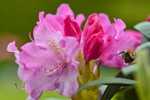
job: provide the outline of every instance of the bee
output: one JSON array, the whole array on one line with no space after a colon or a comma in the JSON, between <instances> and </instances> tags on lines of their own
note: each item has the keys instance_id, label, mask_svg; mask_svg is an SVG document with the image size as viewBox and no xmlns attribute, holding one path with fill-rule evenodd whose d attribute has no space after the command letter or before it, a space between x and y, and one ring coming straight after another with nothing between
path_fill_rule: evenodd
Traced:
<instances>
[{"instance_id":1,"label":"bee","mask_svg":"<svg viewBox=\"0 0 150 100\"><path fill-rule=\"evenodd\" d=\"M125 63L129 63L130 64L135 60L135 56L136 56L135 52L129 49L128 50L122 51L117 54L121 54L122 55L122 59L124 59Z\"/></svg>"}]
</instances>

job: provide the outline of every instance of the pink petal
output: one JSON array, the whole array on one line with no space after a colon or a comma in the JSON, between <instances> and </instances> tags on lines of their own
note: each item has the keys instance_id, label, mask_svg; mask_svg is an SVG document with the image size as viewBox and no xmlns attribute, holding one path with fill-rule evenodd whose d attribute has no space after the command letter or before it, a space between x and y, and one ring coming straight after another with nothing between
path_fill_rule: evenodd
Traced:
<instances>
[{"instance_id":1,"label":"pink petal","mask_svg":"<svg viewBox=\"0 0 150 100\"><path fill-rule=\"evenodd\" d=\"M136 40L137 44L138 47L140 45L142 41L141 42L142 38L142 34L139 32L132 30L126 30L125 32L126 34L130 34L131 38Z\"/></svg>"},{"instance_id":2,"label":"pink petal","mask_svg":"<svg viewBox=\"0 0 150 100\"><path fill-rule=\"evenodd\" d=\"M121 56L118 55L118 46L120 45L117 45L117 41L113 38L112 37L108 37L107 42L108 43L104 46L106 47L104 48L102 53L98 59L100 62L102 64L107 66L116 67L120 68L120 67L124 66L123 59L122 60Z\"/></svg>"},{"instance_id":3,"label":"pink petal","mask_svg":"<svg viewBox=\"0 0 150 100\"><path fill-rule=\"evenodd\" d=\"M116 31L119 35L119 32L123 31L126 27L125 23L120 19L115 19L114 18Z\"/></svg>"},{"instance_id":4,"label":"pink petal","mask_svg":"<svg viewBox=\"0 0 150 100\"><path fill-rule=\"evenodd\" d=\"M71 37L66 37L66 40L67 44L65 49L67 52L68 57L72 59L73 58L75 58L78 54L78 53L81 48L81 47L77 40L75 39L77 38ZM70 47L71 47L71 48L70 49Z\"/></svg>"},{"instance_id":5,"label":"pink petal","mask_svg":"<svg viewBox=\"0 0 150 100\"><path fill-rule=\"evenodd\" d=\"M121 43L117 45L120 45L119 48L120 51L129 49L134 51L136 48L136 47L140 45L142 41L142 34L133 30L127 30L123 33L125 34L122 34L122 40L121 38L119 43Z\"/></svg>"},{"instance_id":6,"label":"pink petal","mask_svg":"<svg viewBox=\"0 0 150 100\"><path fill-rule=\"evenodd\" d=\"M97 16L99 16L100 23L102 26L104 30L105 33L107 29L111 24L109 18L106 14L102 13L101 13Z\"/></svg>"},{"instance_id":7,"label":"pink petal","mask_svg":"<svg viewBox=\"0 0 150 100\"><path fill-rule=\"evenodd\" d=\"M39 15L39 22L37 22L37 26L35 26L34 31L36 30L39 24L44 22L44 12L40 12Z\"/></svg>"},{"instance_id":8,"label":"pink petal","mask_svg":"<svg viewBox=\"0 0 150 100\"><path fill-rule=\"evenodd\" d=\"M58 15L64 18L68 15L70 15L72 18L74 15L68 4L61 4L57 10L57 14L55 15Z\"/></svg>"},{"instance_id":9,"label":"pink petal","mask_svg":"<svg viewBox=\"0 0 150 100\"><path fill-rule=\"evenodd\" d=\"M20 53L19 57L20 55L20 60L24 65L25 63L26 67L36 67L34 66L39 67L43 66L46 67L46 66L49 67L47 66L51 67L49 66L54 65L60 62L61 62L61 61L60 57L56 55L51 51L46 49L47 50L43 49L42 49L35 45L35 42L30 42L21 47L22 50L24 50ZM53 61L54 57L55 59L57 60Z\"/></svg>"},{"instance_id":10,"label":"pink petal","mask_svg":"<svg viewBox=\"0 0 150 100\"><path fill-rule=\"evenodd\" d=\"M115 37L113 38L120 40L118 39L123 39L124 37L124 30L126 27L125 23L120 19L116 19L114 18L115 23L112 24L113 28L114 26L115 32Z\"/></svg>"},{"instance_id":11,"label":"pink petal","mask_svg":"<svg viewBox=\"0 0 150 100\"><path fill-rule=\"evenodd\" d=\"M57 32L58 30L60 31L63 32L63 27L62 27L63 26L63 21L62 22L58 20L58 17L56 15L48 14L46 15L46 18L45 18L45 25L48 27L49 30L53 32ZM64 19L63 20L64 20Z\"/></svg>"},{"instance_id":12,"label":"pink petal","mask_svg":"<svg viewBox=\"0 0 150 100\"><path fill-rule=\"evenodd\" d=\"M10 43L9 43L7 47L7 51L12 52L18 52L18 50L16 46L16 42L14 41Z\"/></svg>"},{"instance_id":13,"label":"pink petal","mask_svg":"<svg viewBox=\"0 0 150 100\"><path fill-rule=\"evenodd\" d=\"M44 20L44 12L43 11L39 13L39 18L40 22L43 22Z\"/></svg>"},{"instance_id":14,"label":"pink petal","mask_svg":"<svg viewBox=\"0 0 150 100\"><path fill-rule=\"evenodd\" d=\"M20 53L17 48L16 45L15 41L14 41L10 43L9 43L7 47L7 51L12 52L16 53L15 54L16 60L14 61L18 64L20 64L19 59L20 61L19 53L20 55Z\"/></svg>"},{"instance_id":15,"label":"pink petal","mask_svg":"<svg viewBox=\"0 0 150 100\"><path fill-rule=\"evenodd\" d=\"M71 66L66 68L63 70L63 72L59 78L57 82L58 86L57 92L62 95L66 96L70 98L75 94L78 87L77 76L79 75L78 71L73 68Z\"/></svg>"},{"instance_id":16,"label":"pink petal","mask_svg":"<svg viewBox=\"0 0 150 100\"><path fill-rule=\"evenodd\" d=\"M43 47L44 48L48 47L46 46L47 42L47 41L50 37L50 34L53 33L49 31L49 30L44 23L41 23L41 25L40 23L36 29L35 31L34 29L34 35L33 33L34 37L34 41L35 40L37 45Z\"/></svg>"},{"instance_id":17,"label":"pink petal","mask_svg":"<svg viewBox=\"0 0 150 100\"><path fill-rule=\"evenodd\" d=\"M27 67L20 64L18 70L18 75L20 79L24 82L32 75L35 69L36 68L27 68Z\"/></svg>"},{"instance_id":18,"label":"pink petal","mask_svg":"<svg viewBox=\"0 0 150 100\"><path fill-rule=\"evenodd\" d=\"M30 95L33 99L38 100L38 99L41 95L44 90L54 90L56 89L55 85L56 79L57 81L58 76L51 77L44 74L41 69L36 69L32 75L26 80L25 84L25 88L28 94L30 94Z\"/></svg>"},{"instance_id":19,"label":"pink petal","mask_svg":"<svg viewBox=\"0 0 150 100\"><path fill-rule=\"evenodd\" d=\"M34 39L36 43L36 45L42 48L47 48L49 40L52 40L57 38L58 39L62 38L62 34L63 35L59 30L57 32L53 32L47 25L46 23L42 23L38 25L36 29L35 31L34 29L34 33L33 36L34 34Z\"/></svg>"},{"instance_id":20,"label":"pink petal","mask_svg":"<svg viewBox=\"0 0 150 100\"><path fill-rule=\"evenodd\" d=\"M82 23L85 19L85 16L83 14L79 14L76 16L76 20L79 25L80 27Z\"/></svg>"}]
</instances>

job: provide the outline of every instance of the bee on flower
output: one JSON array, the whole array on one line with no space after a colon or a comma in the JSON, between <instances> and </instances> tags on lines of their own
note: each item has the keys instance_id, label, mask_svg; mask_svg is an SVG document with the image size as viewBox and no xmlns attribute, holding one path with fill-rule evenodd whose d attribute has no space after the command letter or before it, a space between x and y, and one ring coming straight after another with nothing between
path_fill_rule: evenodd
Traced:
<instances>
[{"instance_id":1,"label":"bee on flower","mask_svg":"<svg viewBox=\"0 0 150 100\"><path fill-rule=\"evenodd\" d=\"M135 56L136 56L135 52L129 49L129 50L122 51L117 54L121 54L123 59L124 59L125 64L126 63L130 63L129 64L133 62L135 60Z\"/></svg>"}]
</instances>

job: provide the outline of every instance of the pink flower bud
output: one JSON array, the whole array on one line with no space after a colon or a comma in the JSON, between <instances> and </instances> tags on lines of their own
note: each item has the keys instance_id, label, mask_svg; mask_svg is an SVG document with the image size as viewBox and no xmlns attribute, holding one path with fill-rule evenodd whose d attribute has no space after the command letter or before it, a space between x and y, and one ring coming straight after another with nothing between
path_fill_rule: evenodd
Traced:
<instances>
[{"instance_id":1,"label":"pink flower bud","mask_svg":"<svg viewBox=\"0 0 150 100\"><path fill-rule=\"evenodd\" d=\"M104 43L103 38L100 37L100 35L95 34L91 36L86 42L84 46L84 49L83 49L85 57L85 60L88 61L93 59L97 59L100 55L104 46Z\"/></svg>"},{"instance_id":2,"label":"pink flower bud","mask_svg":"<svg viewBox=\"0 0 150 100\"><path fill-rule=\"evenodd\" d=\"M65 36L72 36L76 37L79 42L80 42L81 36L81 30L77 22L75 22L72 18L71 20L70 16L67 16L65 20L64 21L64 32Z\"/></svg>"},{"instance_id":3,"label":"pink flower bud","mask_svg":"<svg viewBox=\"0 0 150 100\"><path fill-rule=\"evenodd\" d=\"M92 36L90 35L97 34L102 34L103 32L102 26L100 25L100 21L98 16L95 12L94 14L91 14L88 18L85 24L84 31L84 39L86 40L90 37Z\"/></svg>"},{"instance_id":4,"label":"pink flower bud","mask_svg":"<svg viewBox=\"0 0 150 100\"><path fill-rule=\"evenodd\" d=\"M95 14L90 15L88 18L84 28L84 41L85 39L84 51L83 49L85 58L88 62L88 60L96 59L100 56L103 46L104 42L103 41L103 30L101 25L100 24L99 18L98 18L97 14L93 13Z\"/></svg>"}]
</instances>

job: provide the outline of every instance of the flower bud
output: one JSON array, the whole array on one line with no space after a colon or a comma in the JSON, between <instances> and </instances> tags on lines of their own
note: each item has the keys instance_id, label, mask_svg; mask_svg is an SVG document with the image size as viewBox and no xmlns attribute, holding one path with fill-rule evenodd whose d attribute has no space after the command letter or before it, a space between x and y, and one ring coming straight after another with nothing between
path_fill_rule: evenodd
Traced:
<instances>
[{"instance_id":1,"label":"flower bud","mask_svg":"<svg viewBox=\"0 0 150 100\"><path fill-rule=\"evenodd\" d=\"M98 18L97 14L93 13L95 14L90 15L88 18L84 28L84 38L85 42L83 52L84 50L84 54L85 60L90 61L88 60L96 59L100 56L103 46L104 43L103 38L103 30L101 25L100 24L99 18Z\"/></svg>"},{"instance_id":2,"label":"flower bud","mask_svg":"<svg viewBox=\"0 0 150 100\"><path fill-rule=\"evenodd\" d=\"M102 38L98 35L95 34L91 36L86 42L84 46L83 52L84 51L85 60L88 61L93 59L97 59L99 57L104 46L104 43L103 38Z\"/></svg>"},{"instance_id":3,"label":"flower bud","mask_svg":"<svg viewBox=\"0 0 150 100\"><path fill-rule=\"evenodd\" d=\"M98 16L95 12L94 14L91 14L88 18L85 24L84 31L84 39L86 40L90 37L92 36L90 35L97 34L102 34L103 32L102 26L100 25L100 21Z\"/></svg>"},{"instance_id":4,"label":"flower bud","mask_svg":"<svg viewBox=\"0 0 150 100\"><path fill-rule=\"evenodd\" d=\"M81 30L77 22L75 22L72 18L71 20L70 16L67 16L65 20L64 21L64 32L65 36L72 36L76 37L79 42L80 42L81 36Z\"/></svg>"}]
</instances>

